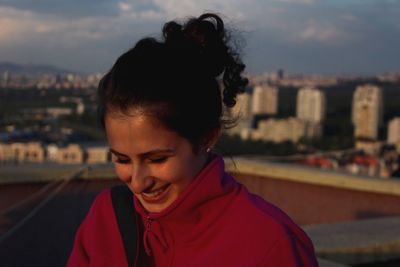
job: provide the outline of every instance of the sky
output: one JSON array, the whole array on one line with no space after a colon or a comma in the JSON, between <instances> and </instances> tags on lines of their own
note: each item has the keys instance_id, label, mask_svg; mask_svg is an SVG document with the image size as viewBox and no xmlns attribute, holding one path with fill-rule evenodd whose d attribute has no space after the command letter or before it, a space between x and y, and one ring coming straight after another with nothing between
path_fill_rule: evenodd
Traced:
<instances>
[{"instance_id":1,"label":"sky","mask_svg":"<svg viewBox=\"0 0 400 267\"><path fill-rule=\"evenodd\" d=\"M281 69L288 73L309 73L334 75L343 74L375 74L400 70L400 0L208 0L39 0L0 0L0 62L8 61L23 64L48 64L76 71L91 72L104 72L110 68L118 56L131 47L141 38L149 36L159 38L162 26L165 22L176 19L181 20L189 16L198 16L204 12L215 12L220 14L229 27L240 36L235 40L242 45L243 58L249 73L258 73L275 71Z\"/></svg>"}]
</instances>

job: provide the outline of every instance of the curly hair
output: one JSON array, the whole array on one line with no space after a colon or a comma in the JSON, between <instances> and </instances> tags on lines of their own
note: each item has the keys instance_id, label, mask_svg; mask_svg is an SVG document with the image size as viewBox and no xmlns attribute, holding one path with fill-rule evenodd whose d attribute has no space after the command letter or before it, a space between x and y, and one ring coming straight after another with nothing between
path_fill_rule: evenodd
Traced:
<instances>
[{"instance_id":1,"label":"curly hair","mask_svg":"<svg viewBox=\"0 0 400 267\"><path fill-rule=\"evenodd\" d=\"M128 115L132 110L139 110L147 115L154 116L167 127L190 141L196 147L207 141L208 136L212 131L225 125L223 118L223 103L228 108L235 106L237 94L244 92L248 80L241 75L245 67L241 60L239 55L230 44L230 39L221 18L217 14L207 13L195 18L190 18L182 25L175 21L167 22L162 29L163 37L161 41L151 38L145 38L141 40L132 48L119 57L111 69L102 79L98 88L99 110L99 118L104 128L104 119L107 112L121 112ZM218 83L221 78L222 84Z\"/></svg>"}]
</instances>

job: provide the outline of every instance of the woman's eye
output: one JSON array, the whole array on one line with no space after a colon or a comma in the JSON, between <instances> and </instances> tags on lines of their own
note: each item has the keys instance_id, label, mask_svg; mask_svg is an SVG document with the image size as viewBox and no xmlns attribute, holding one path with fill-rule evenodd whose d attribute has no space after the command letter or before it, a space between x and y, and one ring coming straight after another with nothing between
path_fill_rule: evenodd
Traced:
<instances>
[{"instance_id":1,"label":"woman's eye","mask_svg":"<svg viewBox=\"0 0 400 267\"><path fill-rule=\"evenodd\" d=\"M127 164L131 161L128 159L127 159L116 158L115 162L122 164Z\"/></svg>"},{"instance_id":2,"label":"woman's eye","mask_svg":"<svg viewBox=\"0 0 400 267\"><path fill-rule=\"evenodd\" d=\"M148 160L152 163L161 163L166 161L167 159L167 157L159 157L161 158L156 158L150 159Z\"/></svg>"}]
</instances>

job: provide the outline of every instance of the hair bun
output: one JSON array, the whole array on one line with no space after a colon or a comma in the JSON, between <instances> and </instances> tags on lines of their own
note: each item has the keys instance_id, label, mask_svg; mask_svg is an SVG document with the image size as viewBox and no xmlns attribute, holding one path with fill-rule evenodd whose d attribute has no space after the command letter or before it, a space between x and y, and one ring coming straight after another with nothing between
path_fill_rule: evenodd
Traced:
<instances>
[{"instance_id":1,"label":"hair bun","mask_svg":"<svg viewBox=\"0 0 400 267\"><path fill-rule=\"evenodd\" d=\"M217 15L208 13L202 15L198 18L189 20L186 24L183 30L185 37L197 45L200 54L200 58L203 62L205 69L214 77L219 76L224 70L226 64L227 52L227 47L225 44L224 39L225 33L223 21Z\"/></svg>"},{"instance_id":2,"label":"hair bun","mask_svg":"<svg viewBox=\"0 0 400 267\"><path fill-rule=\"evenodd\" d=\"M181 25L174 21L172 21L167 23L166 23L163 28L163 36L166 43L175 42L179 40L182 40L184 36L183 37L182 27Z\"/></svg>"},{"instance_id":3,"label":"hair bun","mask_svg":"<svg viewBox=\"0 0 400 267\"><path fill-rule=\"evenodd\" d=\"M214 77L219 76L224 70L224 62L226 57L227 51L223 38L224 36L224 29L223 22L217 15L211 14L204 14L198 18L191 18L183 26L174 21L165 24L163 30L163 35L166 45L180 55L176 58L182 58L185 62L185 66L190 65L202 71L199 72Z\"/></svg>"},{"instance_id":4,"label":"hair bun","mask_svg":"<svg viewBox=\"0 0 400 267\"><path fill-rule=\"evenodd\" d=\"M206 13L196 18L191 18L183 25L173 21L166 23L163 29L163 35L166 46L172 50L175 57L174 61L180 61L185 68L184 71L190 70L199 74L215 78L223 73L224 94L224 103L229 107L235 106L235 99L237 94L243 92L248 82L246 78L240 76L245 67L239 56L228 43L229 38L225 29L223 21L218 15L210 13Z\"/></svg>"},{"instance_id":5,"label":"hair bun","mask_svg":"<svg viewBox=\"0 0 400 267\"><path fill-rule=\"evenodd\" d=\"M185 27L184 32L186 36L201 47L204 48L208 47L211 48L216 45L223 43L224 31L224 25L222 20L217 16L213 14L204 14L199 17L200 18L189 20ZM212 20L209 19L212 18Z\"/></svg>"}]
</instances>

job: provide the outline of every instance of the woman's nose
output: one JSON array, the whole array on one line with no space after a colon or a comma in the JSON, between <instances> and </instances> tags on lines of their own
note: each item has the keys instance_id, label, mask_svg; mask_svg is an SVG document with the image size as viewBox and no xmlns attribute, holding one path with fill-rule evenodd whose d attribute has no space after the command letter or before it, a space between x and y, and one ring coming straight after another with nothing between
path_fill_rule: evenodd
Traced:
<instances>
[{"instance_id":1,"label":"woman's nose","mask_svg":"<svg viewBox=\"0 0 400 267\"><path fill-rule=\"evenodd\" d=\"M152 185L154 182L150 175L149 174L147 167L138 165L132 167L132 171L130 183L131 187L134 192L134 193L139 194Z\"/></svg>"}]
</instances>

